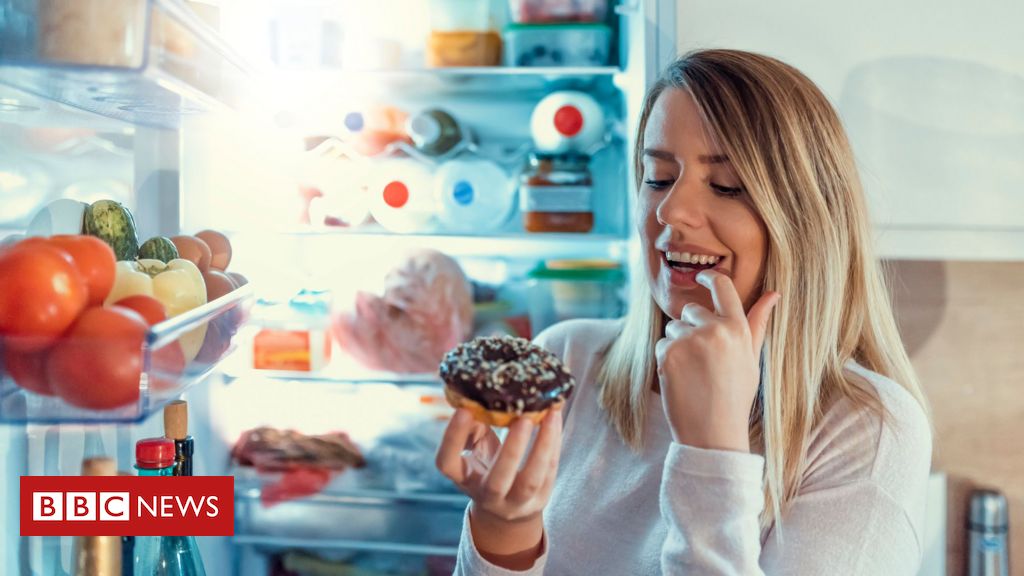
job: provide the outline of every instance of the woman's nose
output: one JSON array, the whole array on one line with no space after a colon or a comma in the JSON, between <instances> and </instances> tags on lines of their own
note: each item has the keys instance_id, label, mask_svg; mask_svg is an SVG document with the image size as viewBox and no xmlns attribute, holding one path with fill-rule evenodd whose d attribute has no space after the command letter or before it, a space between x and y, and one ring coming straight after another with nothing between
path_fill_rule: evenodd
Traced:
<instances>
[{"instance_id":1,"label":"woman's nose","mask_svg":"<svg viewBox=\"0 0 1024 576\"><path fill-rule=\"evenodd\" d=\"M660 224L676 227L687 227L696 228L702 226L705 221L705 198L702 189L702 184L698 182L687 182L679 180L663 199L656 211L657 218Z\"/></svg>"}]
</instances>

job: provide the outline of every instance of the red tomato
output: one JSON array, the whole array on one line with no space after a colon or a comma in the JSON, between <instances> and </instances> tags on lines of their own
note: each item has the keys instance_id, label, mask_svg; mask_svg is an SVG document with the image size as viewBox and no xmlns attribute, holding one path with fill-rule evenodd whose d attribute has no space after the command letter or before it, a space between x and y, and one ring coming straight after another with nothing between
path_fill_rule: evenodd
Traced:
<instances>
[{"instance_id":1,"label":"red tomato","mask_svg":"<svg viewBox=\"0 0 1024 576\"><path fill-rule=\"evenodd\" d=\"M153 386L157 389L166 389L175 386L185 368L185 357L179 342L175 341L163 346L152 353L151 372ZM146 295L135 295L119 300L113 306L131 309L143 317L149 327L166 320L165 306L158 300Z\"/></svg>"},{"instance_id":2,"label":"red tomato","mask_svg":"<svg viewBox=\"0 0 1024 576\"><path fill-rule=\"evenodd\" d=\"M165 306L160 301L153 297L139 294L127 297L118 301L113 305L131 309L140 314L145 320L148 326L152 326L167 319Z\"/></svg>"},{"instance_id":3,"label":"red tomato","mask_svg":"<svg viewBox=\"0 0 1024 576\"><path fill-rule=\"evenodd\" d=\"M46 377L45 364L49 350L45 349L37 351L19 351L8 347L4 349L3 364L5 370L19 386L29 391L44 395L55 395Z\"/></svg>"},{"instance_id":4,"label":"red tomato","mask_svg":"<svg viewBox=\"0 0 1024 576\"><path fill-rule=\"evenodd\" d=\"M148 326L142 316L129 309L117 307L95 307L86 310L63 339L52 349L47 364L47 374L54 391L70 405L91 409L109 409L137 402L142 371L142 348Z\"/></svg>"},{"instance_id":5,"label":"red tomato","mask_svg":"<svg viewBox=\"0 0 1024 576\"><path fill-rule=\"evenodd\" d=\"M76 267L82 275L88 287L88 305L101 305L109 293L114 283L116 258L112 248L108 244L96 237L85 235L57 235L48 239L50 244L66 251L71 257Z\"/></svg>"},{"instance_id":6,"label":"red tomato","mask_svg":"<svg viewBox=\"0 0 1024 576\"><path fill-rule=\"evenodd\" d=\"M11 347L23 350L38 350L47 346L68 329L86 305L88 290L84 281L67 252L38 241L23 241L0 255L0 335L18 337L10 341Z\"/></svg>"}]
</instances>

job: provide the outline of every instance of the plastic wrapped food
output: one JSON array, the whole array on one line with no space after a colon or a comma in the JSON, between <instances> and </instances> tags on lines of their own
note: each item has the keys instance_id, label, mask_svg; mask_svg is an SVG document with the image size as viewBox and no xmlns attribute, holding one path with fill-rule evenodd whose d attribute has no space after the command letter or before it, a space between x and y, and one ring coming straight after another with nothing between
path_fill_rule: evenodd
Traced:
<instances>
[{"instance_id":1,"label":"plastic wrapped food","mask_svg":"<svg viewBox=\"0 0 1024 576\"><path fill-rule=\"evenodd\" d=\"M386 276L383 296L362 292L356 293L354 308L336 313L333 325L334 333L342 349L367 368L407 373L436 372L444 353L466 339L472 330L473 311L470 286L459 265L451 258L435 250L421 250L413 253L401 264Z\"/></svg>"}]
</instances>

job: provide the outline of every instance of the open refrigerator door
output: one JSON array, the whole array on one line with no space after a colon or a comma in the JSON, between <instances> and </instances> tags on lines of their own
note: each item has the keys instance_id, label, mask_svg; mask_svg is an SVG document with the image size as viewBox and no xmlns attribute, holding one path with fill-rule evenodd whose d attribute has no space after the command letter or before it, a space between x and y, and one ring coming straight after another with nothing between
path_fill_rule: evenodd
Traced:
<instances>
[{"instance_id":1,"label":"open refrigerator door","mask_svg":"<svg viewBox=\"0 0 1024 576\"><path fill-rule=\"evenodd\" d=\"M123 401L104 406L63 389L42 393L27 386L8 359L0 372L0 496L17 503L19 475L79 475L84 457L111 456L120 470L132 470L135 441L163 434L159 415L174 399L188 399L195 474L235 476L235 537L197 539L209 574L450 573L467 500L433 468L434 451L451 411L444 399L436 365L446 350L476 335L511 334L529 338L560 319L621 316L638 248L634 239L631 146L645 88L675 54L676 4L666 1L489 2L392 0L368 4L345 0L186 2L182 0L0 0L0 228L11 246L28 236L88 233L79 213L115 203L128 212L145 259L107 236L121 267L159 280L151 259L194 263L208 297L146 326L117 362L139 367ZM73 574L72 538L19 536L17 505L5 508L0 550L3 574ZM90 343L98 358L115 347L101 338ZM75 334L63 332L51 347L69 346Z\"/></svg>"}]
</instances>

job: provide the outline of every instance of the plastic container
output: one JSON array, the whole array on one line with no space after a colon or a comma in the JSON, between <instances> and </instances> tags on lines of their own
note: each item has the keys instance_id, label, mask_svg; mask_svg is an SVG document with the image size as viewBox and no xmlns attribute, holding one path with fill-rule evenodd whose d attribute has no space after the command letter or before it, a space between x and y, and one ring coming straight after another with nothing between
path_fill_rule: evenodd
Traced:
<instances>
[{"instance_id":1,"label":"plastic container","mask_svg":"<svg viewBox=\"0 0 1024 576\"><path fill-rule=\"evenodd\" d=\"M577 91L560 91L550 93L538 102L531 115L531 134L538 151L549 153L577 152L587 154L592 153L592 148L603 140L606 130L605 115L599 103L588 94Z\"/></svg>"},{"instance_id":2,"label":"plastic container","mask_svg":"<svg viewBox=\"0 0 1024 576\"><path fill-rule=\"evenodd\" d=\"M431 67L494 66L499 65L501 58L501 37L494 29L490 7L490 2L485 0L430 0L430 31L426 51L426 64Z\"/></svg>"},{"instance_id":3,"label":"plastic container","mask_svg":"<svg viewBox=\"0 0 1024 576\"><path fill-rule=\"evenodd\" d=\"M415 160L407 159L388 159L374 165L369 190L371 201L371 214L378 223L389 231L399 233L427 232L433 228L438 209L433 188L433 176L428 168Z\"/></svg>"},{"instance_id":4,"label":"plastic container","mask_svg":"<svg viewBox=\"0 0 1024 576\"><path fill-rule=\"evenodd\" d=\"M513 22L530 24L564 22L604 22L607 12L608 0L509 0L511 18Z\"/></svg>"},{"instance_id":5,"label":"plastic container","mask_svg":"<svg viewBox=\"0 0 1024 576\"><path fill-rule=\"evenodd\" d=\"M593 181L588 167L589 157L578 154L568 154L558 155L535 153L530 155L529 166L520 176L519 194L520 210L523 214L524 229L534 233L556 232L585 233L593 229L594 219L592 204Z\"/></svg>"},{"instance_id":6,"label":"plastic container","mask_svg":"<svg viewBox=\"0 0 1024 576\"><path fill-rule=\"evenodd\" d=\"M512 24L505 28L503 36L504 44L503 59L506 66L521 67L535 66L594 67L607 65L610 60L610 47L611 29L603 24L572 24L538 25Z\"/></svg>"},{"instance_id":7,"label":"plastic container","mask_svg":"<svg viewBox=\"0 0 1024 576\"><path fill-rule=\"evenodd\" d=\"M440 209L439 217L444 229L454 232L487 234L496 231L507 220L513 204L514 192L511 181L503 169L491 161L480 159L456 159L447 162L440 167L435 177L435 192Z\"/></svg>"},{"instance_id":8,"label":"plastic container","mask_svg":"<svg viewBox=\"0 0 1024 576\"><path fill-rule=\"evenodd\" d=\"M137 124L177 128L181 115L216 109L219 103L233 105L246 88L241 84L248 72L241 60L214 31L183 3L173 0L101 0L79 1L55 0L0 0L0 58L6 83L33 93L113 118Z\"/></svg>"},{"instance_id":9,"label":"plastic container","mask_svg":"<svg viewBox=\"0 0 1024 576\"><path fill-rule=\"evenodd\" d=\"M35 393L19 386L12 374L10 351L5 354L7 360L0 360L0 422L60 423L133 422L141 421L181 395L183 391L204 378L226 356L235 348L238 328L246 321L252 300L251 286L246 285L213 301L150 327L137 353L141 367L137 399L113 409L93 409L70 404L59 397ZM170 346L177 346L179 337L205 328L203 344L195 358L181 369L178 365L168 368L168 351ZM83 352L109 349L109 342L97 341L82 341ZM11 343L0 338L0 348L7 349ZM135 357L126 355L125 362L136 361Z\"/></svg>"},{"instance_id":10,"label":"plastic container","mask_svg":"<svg viewBox=\"0 0 1024 576\"><path fill-rule=\"evenodd\" d=\"M532 332L536 335L545 328L560 321L576 318L616 318L623 313L622 290L625 276L620 263L608 260L550 260L540 264L529 273L530 297L530 309L529 313Z\"/></svg>"},{"instance_id":11,"label":"plastic container","mask_svg":"<svg viewBox=\"0 0 1024 576\"><path fill-rule=\"evenodd\" d=\"M252 368L259 370L307 372L316 372L323 369L331 360L332 342L330 330L330 294L323 291L302 290L286 304L268 307L258 312L256 321L260 322L261 328L253 337L252 348Z\"/></svg>"}]
</instances>

